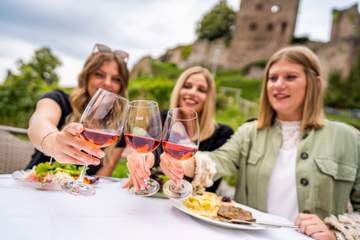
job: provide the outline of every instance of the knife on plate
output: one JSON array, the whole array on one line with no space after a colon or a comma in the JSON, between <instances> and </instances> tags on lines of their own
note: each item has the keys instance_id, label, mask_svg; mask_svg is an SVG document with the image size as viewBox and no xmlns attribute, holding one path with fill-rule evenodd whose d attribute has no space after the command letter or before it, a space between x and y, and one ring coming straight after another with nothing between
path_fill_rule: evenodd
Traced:
<instances>
[{"instance_id":1,"label":"knife on plate","mask_svg":"<svg viewBox=\"0 0 360 240\"><path fill-rule=\"evenodd\" d=\"M228 219L227 221L231 223L238 224L252 225L257 226L255 225L271 227L276 228L280 228L284 227L285 228L289 228L296 229L297 227L297 226L290 224L275 223L263 222L256 221L252 222L243 220L235 219Z\"/></svg>"}]
</instances>

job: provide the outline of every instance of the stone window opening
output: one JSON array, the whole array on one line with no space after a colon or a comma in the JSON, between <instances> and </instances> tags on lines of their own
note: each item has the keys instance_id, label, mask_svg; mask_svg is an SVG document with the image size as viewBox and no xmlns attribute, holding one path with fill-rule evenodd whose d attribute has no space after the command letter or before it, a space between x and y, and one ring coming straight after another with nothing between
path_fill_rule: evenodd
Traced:
<instances>
[{"instance_id":1,"label":"stone window opening","mask_svg":"<svg viewBox=\"0 0 360 240\"><path fill-rule=\"evenodd\" d=\"M257 3L255 6L255 8L258 12L259 11L263 10L263 4L261 3Z\"/></svg>"},{"instance_id":2,"label":"stone window opening","mask_svg":"<svg viewBox=\"0 0 360 240\"><path fill-rule=\"evenodd\" d=\"M275 26L271 23L268 23L266 27L266 30L269 32L273 31L274 27Z\"/></svg>"},{"instance_id":3,"label":"stone window opening","mask_svg":"<svg viewBox=\"0 0 360 240\"><path fill-rule=\"evenodd\" d=\"M286 32L287 26L287 22L282 22L281 25L281 32L284 33Z\"/></svg>"},{"instance_id":4,"label":"stone window opening","mask_svg":"<svg viewBox=\"0 0 360 240\"><path fill-rule=\"evenodd\" d=\"M255 22L251 22L253 23L250 23L249 28L250 31L254 31L257 30L257 24Z\"/></svg>"}]
</instances>

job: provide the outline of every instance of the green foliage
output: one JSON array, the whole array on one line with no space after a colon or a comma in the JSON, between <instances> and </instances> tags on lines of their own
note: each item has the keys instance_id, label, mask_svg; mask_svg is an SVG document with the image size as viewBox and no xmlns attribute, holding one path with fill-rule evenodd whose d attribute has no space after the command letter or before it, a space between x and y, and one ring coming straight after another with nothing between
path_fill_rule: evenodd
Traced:
<instances>
[{"instance_id":1,"label":"green foliage","mask_svg":"<svg viewBox=\"0 0 360 240\"><path fill-rule=\"evenodd\" d=\"M241 111L240 107L235 104L230 105L230 104L225 107L217 110L216 117L217 122L222 123L224 123L230 126L235 130L236 129L243 123L248 119L251 117L256 117L256 114L249 116L243 112Z\"/></svg>"},{"instance_id":2,"label":"green foliage","mask_svg":"<svg viewBox=\"0 0 360 240\"><path fill-rule=\"evenodd\" d=\"M128 176L128 171L126 159L121 159L116 166L112 174L112 177L123 178L127 178Z\"/></svg>"},{"instance_id":3,"label":"green foliage","mask_svg":"<svg viewBox=\"0 0 360 240\"><path fill-rule=\"evenodd\" d=\"M174 81L166 78L158 78L141 78L131 81L129 87L129 95L130 99L148 99L158 101L160 109L169 109L169 101L171 93L175 83Z\"/></svg>"},{"instance_id":4,"label":"green foliage","mask_svg":"<svg viewBox=\"0 0 360 240\"><path fill-rule=\"evenodd\" d=\"M26 127L30 116L35 107L36 102L42 94L55 88L59 79L55 69L61 64L57 57L52 54L49 48L42 48L35 51L35 54L27 64L22 60L17 60L17 74L9 71L3 85L0 85L0 124L11 125L21 127Z\"/></svg>"},{"instance_id":5,"label":"green foliage","mask_svg":"<svg viewBox=\"0 0 360 240\"><path fill-rule=\"evenodd\" d=\"M258 68L265 69L267 62L266 60L260 60L255 62L254 62L247 65L241 70L242 75L244 75L248 74L251 68L254 67Z\"/></svg>"},{"instance_id":6,"label":"green foliage","mask_svg":"<svg viewBox=\"0 0 360 240\"><path fill-rule=\"evenodd\" d=\"M153 76L158 77L172 79L177 79L180 74L182 71L182 70L178 68L176 64L172 63L165 63L160 61L154 60L152 60L151 63L152 70L153 72Z\"/></svg>"},{"instance_id":7,"label":"green foliage","mask_svg":"<svg viewBox=\"0 0 360 240\"><path fill-rule=\"evenodd\" d=\"M326 106L329 106L337 108L355 108L360 109L360 96L359 92L360 86L360 52L359 50L356 63L353 67L348 79L342 81L340 74L337 72L335 72L330 75L327 92L326 96L325 101Z\"/></svg>"},{"instance_id":8,"label":"green foliage","mask_svg":"<svg viewBox=\"0 0 360 240\"><path fill-rule=\"evenodd\" d=\"M252 79L248 79L243 76L240 71L222 71L217 73L217 82L218 80L220 86L228 87L237 88L241 89L241 97L252 101L256 101L259 99L261 87L261 80Z\"/></svg>"},{"instance_id":9,"label":"green foliage","mask_svg":"<svg viewBox=\"0 0 360 240\"><path fill-rule=\"evenodd\" d=\"M339 20L342 14L339 10L334 9L332 12L332 18L333 24L336 24Z\"/></svg>"},{"instance_id":10,"label":"green foliage","mask_svg":"<svg viewBox=\"0 0 360 240\"><path fill-rule=\"evenodd\" d=\"M349 111L348 110L346 114L336 114L326 113L326 117L331 120L342 122L346 123L355 127L360 130L360 120L359 118L355 118L351 116L351 112Z\"/></svg>"},{"instance_id":11,"label":"green foliage","mask_svg":"<svg viewBox=\"0 0 360 240\"><path fill-rule=\"evenodd\" d=\"M193 45L191 44L189 45L182 46L181 51L181 53L182 59L187 60L190 55L191 54Z\"/></svg>"},{"instance_id":12,"label":"green foliage","mask_svg":"<svg viewBox=\"0 0 360 240\"><path fill-rule=\"evenodd\" d=\"M232 38L232 31L231 29L235 22L236 13L232 8L228 6L227 2L224 0L215 5L207 14L205 14L197 26L196 31L198 39L205 39L211 41L223 37L228 41Z\"/></svg>"}]
</instances>

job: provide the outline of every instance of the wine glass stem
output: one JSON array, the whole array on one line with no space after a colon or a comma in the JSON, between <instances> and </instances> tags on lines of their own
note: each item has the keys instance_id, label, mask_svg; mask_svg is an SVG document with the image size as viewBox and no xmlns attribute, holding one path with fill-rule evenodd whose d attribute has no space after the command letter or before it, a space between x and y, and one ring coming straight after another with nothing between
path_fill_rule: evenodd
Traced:
<instances>
[{"instance_id":1,"label":"wine glass stem","mask_svg":"<svg viewBox=\"0 0 360 240\"><path fill-rule=\"evenodd\" d=\"M143 154L141 154L142 156L143 165L143 169L145 173L147 172L146 165L146 159L147 153ZM148 184L147 183L148 179L146 179L144 180L145 186L146 189Z\"/></svg>"},{"instance_id":2,"label":"wine glass stem","mask_svg":"<svg viewBox=\"0 0 360 240\"><path fill-rule=\"evenodd\" d=\"M85 176L88 165L86 164L84 164L83 168L80 174L78 179L77 180L77 181L82 183L84 179L84 175Z\"/></svg>"},{"instance_id":3,"label":"wine glass stem","mask_svg":"<svg viewBox=\"0 0 360 240\"><path fill-rule=\"evenodd\" d=\"M181 190L181 181L178 182L178 183L172 180L170 180L171 182L172 187L173 185L173 190L177 191Z\"/></svg>"}]
</instances>

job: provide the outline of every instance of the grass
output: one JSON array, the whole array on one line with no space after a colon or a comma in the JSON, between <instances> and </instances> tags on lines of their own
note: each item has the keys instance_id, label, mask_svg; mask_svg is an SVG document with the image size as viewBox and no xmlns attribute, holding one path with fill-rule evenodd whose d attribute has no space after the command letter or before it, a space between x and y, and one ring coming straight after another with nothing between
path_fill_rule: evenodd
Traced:
<instances>
[{"instance_id":1,"label":"grass","mask_svg":"<svg viewBox=\"0 0 360 240\"><path fill-rule=\"evenodd\" d=\"M351 125L360 130L360 119L356 118L354 118L342 115L338 115L327 113L326 112L326 117L331 120L347 123L347 124Z\"/></svg>"}]
</instances>

